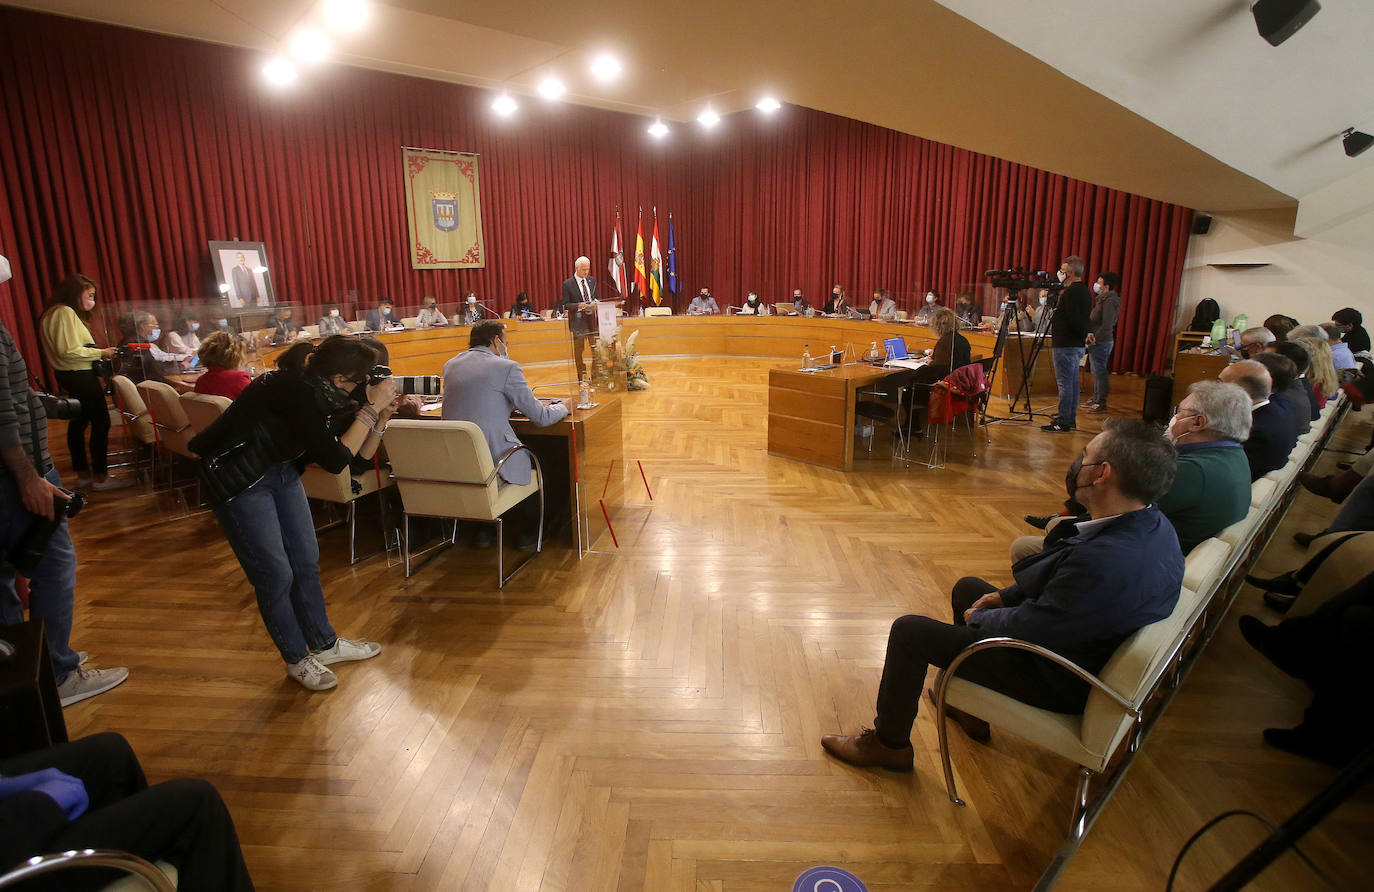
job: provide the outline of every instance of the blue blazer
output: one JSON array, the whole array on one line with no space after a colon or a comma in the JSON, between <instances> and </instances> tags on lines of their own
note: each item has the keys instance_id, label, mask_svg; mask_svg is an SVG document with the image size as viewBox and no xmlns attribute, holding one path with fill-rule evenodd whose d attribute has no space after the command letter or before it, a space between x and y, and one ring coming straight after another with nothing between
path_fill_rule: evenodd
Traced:
<instances>
[{"instance_id":1,"label":"blue blazer","mask_svg":"<svg viewBox=\"0 0 1374 892\"><path fill-rule=\"evenodd\" d=\"M1250 468L1252 482L1269 472L1283 467L1297 440L1296 426L1289 408L1285 403L1272 401L1268 404L1253 411L1250 435L1243 445Z\"/></svg>"},{"instance_id":2,"label":"blue blazer","mask_svg":"<svg viewBox=\"0 0 1374 892\"><path fill-rule=\"evenodd\" d=\"M1119 646L1136 630L1169 616L1177 603L1184 572L1184 560L1174 528L1154 505L1110 519L1105 524L1087 529L1013 565L1014 584L1000 591L1004 607L980 609L972 613L968 624L986 637L1010 636L1044 646L1093 673L1099 672Z\"/></svg>"}]
</instances>

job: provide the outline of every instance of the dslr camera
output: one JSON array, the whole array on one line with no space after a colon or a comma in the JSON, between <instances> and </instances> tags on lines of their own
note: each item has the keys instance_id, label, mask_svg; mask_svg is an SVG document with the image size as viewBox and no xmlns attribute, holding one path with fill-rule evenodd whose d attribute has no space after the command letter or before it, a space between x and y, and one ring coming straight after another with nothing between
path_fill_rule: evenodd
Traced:
<instances>
[{"instance_id":1,"label":"dslr camera","mask_svg":"<svg viewBox=\"0 0 1374 892\"><path fill-rule=\"evenodd\" d=\"M77 417L81 414L82 409L79 399L58 396L43 392L35 392L48 418L55 420L67 420Z\"/></svg>"},{"instance_id":2,"label":"dslr camera","mask_svg":"<svg viewBox=\"0 0 1374 892\"><path fill-rule=\"evenodd\" d=\"M394 378L398 395L439 396L442 392L442 380L440 376L434 375L412 376L394 376L392 370L389 366L377 365L370 371L367 384L372 387L389 378Z\"/></svg>"}]
</instances>

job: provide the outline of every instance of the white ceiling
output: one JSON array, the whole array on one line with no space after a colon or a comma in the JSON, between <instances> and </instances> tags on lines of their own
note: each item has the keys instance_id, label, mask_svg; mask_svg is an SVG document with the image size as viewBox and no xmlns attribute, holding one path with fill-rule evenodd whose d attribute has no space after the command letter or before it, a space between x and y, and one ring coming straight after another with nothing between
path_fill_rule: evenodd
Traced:
<instances>
[{"instance_id":1,"label":"white ceiling","mask_svg":"<svg viewBox=\"0 0 1374 892\"><path fill-rule=\"evenodd\" d=\"M1374 164L1374 150L1354 160L1344 155L1338 136L1351 125L1374 133L1374 4L1366 0L1324 0L1320 14L1277 49L1258 36L1248 0L1150 0L1138 3L1097 0L1037 0L1031 4L998 0L939 0L943 5L1041 59L1091 89L1150 120L1216 158L1290 196L1301 197Z\"/></svg>"},{"instance_id":2,"label":"white ceiling","mask_svg":"<svg viewBox=\"0 0 1374 892\"><path fill-rule=\"evenodd\" d=\"M529 94L543 73L557 70L577 103L689 123L708 102L723 114L749 109L763 91L775 91L782 100L1206 211L1292 206L1302 192L1331 182L1355 169L1336 143L1316 144L1354 122L1348 108L1374 92L1327 89L1338 67L1372 69L1368 52L1349 64L1358 36L1374 33L1374 3L1336 0L1288 44L1273 50L1255 33L1245 0L1034 0L871 0L852 7L826 0L411 0L380 0L371 30L340 44L336 58L341 63ZM0 0L18 6L270 52L319 5L313 0ZM625 60L625 77L612 86L595 83L585 74L590 55L604 47ZM298 89L327 89L328 68L306 76ZM708 138L686 123L673 138ZM1282 96L1285 101L1266 108L1265 95ZM1072 46L1056 39L1071 32Z\"/></svg>"}]
</instances>

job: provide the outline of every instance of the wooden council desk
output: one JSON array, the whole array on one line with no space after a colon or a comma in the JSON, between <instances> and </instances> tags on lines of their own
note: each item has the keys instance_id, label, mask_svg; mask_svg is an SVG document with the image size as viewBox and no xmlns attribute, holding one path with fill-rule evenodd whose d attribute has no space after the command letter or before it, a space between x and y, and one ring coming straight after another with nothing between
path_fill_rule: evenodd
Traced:
<instances>
[{"instance_id":1,"label":"wooden council desk","mask_svg":"<svg viewBox=\"0 0 1374 892\"><path fill-rule=\"evenodd\" d=\"M893 369L862 363L853 363L812 373L790 368L773 368L769 373L768 450L771 454L845 471L852 471L857 393L860 388L877 382L894 373Z\"/></svg>"}]
</instances>

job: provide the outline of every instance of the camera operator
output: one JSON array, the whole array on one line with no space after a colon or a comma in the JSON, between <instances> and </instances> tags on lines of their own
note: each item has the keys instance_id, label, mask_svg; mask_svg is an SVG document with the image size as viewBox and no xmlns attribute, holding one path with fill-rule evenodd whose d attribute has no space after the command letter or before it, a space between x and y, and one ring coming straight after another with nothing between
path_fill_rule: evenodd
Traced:
<instances>
[{"instance_id":1,"label":"camera operator","mask_svg":"<svg viewBox=\"0 0 1374 892\"><path fill-rule=\"evenodd\" d=\"M80 666L81 658L69 645L74 609L74 591L77 561L65 519L68 494L60 488L60 478L49 457L46 446L46 417L37 394L30 389L27 366L7 329L0 322L0 460L4 460L0 475L0 624L14 624L24 621L23 608L15 589L16 568L8 557L25 540L36 522L58 520L37 561L24 572L30 584L29 612L33 618L41 618L63 707L107 691L128 678L127 668L85 669ZM8 259L0 255L0 284L11 278Z\"/></svg>"},{"instance_id":2,"label":"camera operator","mask_svg":"<svg viewBox=\"0 0 1374 892\"><path fill-rule=\"evenodd\" d=\"M78 489L110 490L129 486L131 481L107 476L107 448L110 420L104 389L95 370L95 361L111 359L117 351L115 347L97 348L88 326L96 303L97 285L90 279L77 273L60 282L50 297L39 324L43 350L60 386L80 403L80 412L68 420L67 441ZM86 430L90 428L89 462L87 457Z\"/></svg>"},{"instance_id":3,"label":"camera operator","mask_svg":"<svg viewBox=\"0 0 1374 892\"><path fill-rule=\"evenodd\" d=\"M1059 281L1065 286L1058 297L1050 323L1053 362L1058 388L1059 397L1057 414L1050 424L1042 426L1042 430L1049 432L1067 432L1076 429L1076 414L1080 393L1080 366L1085 353L1087 337L1091 331L1092 295L1083 280L1085 264L1081 257L1071 256L1062 261L1058 274Z\"/></svg>"},{"instance_id":4,"label":"camera operator","mask_svg":"<svg viewBox=\"0 0 1374 892\"><path fill-rule=\"evenodd\" d=\"M330 664L371 658L381 652L379 643L338 637L329 622L318 567L318 542L300 474L308 462L335 474L345 469L355 455L372 458L397 404L395 382L389 378L371 381L376 355L370 346L348 336L334 335L315 346L306 341L294 345L278 358L278 368L255 379L216 422L190 441L190 448L202 457L199 470L217 519L254 589L263 623L288 667L287 676L314 692L338 685ZM334 418L344 412L354 418L341 435L334 434ZM352 397L361 387L366 398L361 404Z\"/></svg>"}]
</instances>

